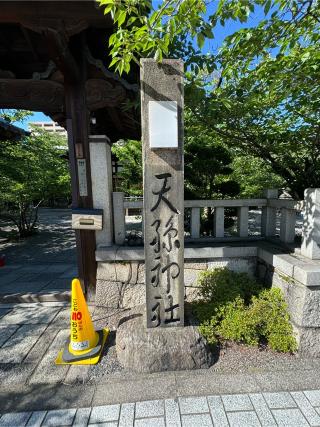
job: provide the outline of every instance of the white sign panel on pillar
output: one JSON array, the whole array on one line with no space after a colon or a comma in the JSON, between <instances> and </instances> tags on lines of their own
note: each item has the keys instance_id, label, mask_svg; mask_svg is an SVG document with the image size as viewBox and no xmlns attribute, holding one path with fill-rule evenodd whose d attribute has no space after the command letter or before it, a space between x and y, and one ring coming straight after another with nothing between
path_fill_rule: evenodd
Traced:
<instances>
[{"instance_id":1,"label":"white sign panel on pillar","mask_svg":"<svg viewBox=\"0 0 320 427\"><path fill-rule=\"evenodd\" d=\"M176 101L149 101L149 140L151 149L158 148L178 148L178 107Z\"/></svg>"}]
</instances>

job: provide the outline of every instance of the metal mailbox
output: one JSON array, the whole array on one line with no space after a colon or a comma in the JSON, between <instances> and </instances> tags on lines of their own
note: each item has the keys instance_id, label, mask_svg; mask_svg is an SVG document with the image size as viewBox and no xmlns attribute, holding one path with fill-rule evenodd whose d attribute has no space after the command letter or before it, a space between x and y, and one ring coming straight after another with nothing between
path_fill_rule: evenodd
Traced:
<instances>
[{"instance_id":1,"label":"metal mailbox","mask_svg":"<svg viewBox=\"0 0 320 427\"><path fill-rule=\"evenodd\" d=\"M103 226L103 209L86 209L78 208L72 210L72 229L98 230L102 230Z\"/></svg>"}]
</instances>

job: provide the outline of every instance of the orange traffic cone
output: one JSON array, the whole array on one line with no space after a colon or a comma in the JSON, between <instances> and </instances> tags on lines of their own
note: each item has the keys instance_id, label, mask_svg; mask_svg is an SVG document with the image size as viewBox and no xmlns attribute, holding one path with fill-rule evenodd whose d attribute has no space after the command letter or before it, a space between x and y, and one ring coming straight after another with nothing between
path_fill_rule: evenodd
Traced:
<instances>
[{"instance_id":1,"label":"orange traffic cone","mask_svg":"<svg viewBox=\"0 0 320 427\"><path fill-rule=\"evenodd\" d=\"M55 362L57 364L74 364L79 365L96 364L99 360L106 340L109 333L109 329L105 328L99 331L95 331L81 287L79 279L73 279L72 284L71 309L71 334L64 348L59 353Z\"/></svg>"}]
</instances>

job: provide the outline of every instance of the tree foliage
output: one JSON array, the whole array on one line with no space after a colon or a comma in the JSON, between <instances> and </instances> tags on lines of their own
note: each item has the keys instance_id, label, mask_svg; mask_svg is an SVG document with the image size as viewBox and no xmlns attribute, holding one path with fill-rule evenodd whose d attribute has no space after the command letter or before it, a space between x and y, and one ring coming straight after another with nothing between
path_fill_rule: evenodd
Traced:
<instances>
[{"instance_id":1,"label":"tree foliage","mask_svg":"<svg viewBox=\"0 0 320 427\"><path fill-rule=\"evenodd\" d=\"M119 182L117 186L117 191L122 191L131 196L141 196L143 191L142 162L142 150L141 141L131 140L121 141L112 145L112 151L116 156L121 167L121 169L118 174Z\"/></svg>"},{"instance_id":2,"label":"tree foliage","mask_svg":"<svg viewBox=\"0 0 320 427\"><path fill-rule=\"evenodd\" d=\"M37 222L37 207L45 200L64 197L69 198L70 192L70 180L67 160L61 155L65 152L60 148L67 145L65 139L58 135L38 130L20 141L0 141L0 180L1 184L0 199L0 216L13 222L18 229L20 236L26 236L33 233Z\"/></svg>"},{"instance_id":3,"label":"tree foliage","mask_svg":"<svg viewBox=\"0 0 320 427\"><path fill-rule=\"evenodd\" d=\"M232 166L232 156L230 151L225 147L210 133L206 133L204 127L200 121L196 119L193 112L190 108L185 108L185 142L184 150L185 168L185 199L202 199L225 198L237 196L240 190L239 184L234 180L230 176L233 171Z\"/></svg>"},{"instance_id":4,"label":"tree foliage","mask_svg":"<svg viewBox=\"0 0 320 427\"><path fill-rule=\"evenodd\" d=\"M24 110L8 109L0 109L0 118L4 119L10 123L15 122L22 122L26 119L33 114L31 111Z\"/></svg>"},{"instance_id":5,"label":"tree foliage","mask_svg":"<svg viewBox=\"0 0 320 427\"><path fill-rule=\"evenodd\" d=\"M160 2L153 2L149 0L98 0L103 9L105 14L110 13L115 25L115 31L108 41L111 48L112 64L120 73L129 71L131 61L138 61L141 56L152 56L159 61L169 53L172 42L182 35L187 35L189 39L194 40L200 49L204 46L206 39L212 39L219 25L223 26L230 20L246 23L258 11L263 11L264 18L255 29L245 29L237 33L235 37L229 40L233 46L233 53L239 53L244 58L240 63L241 68L248 66L254 58L268 56L271 48L277 48L282 53L286 52L298 44L308 44L319 28L320 14L318 0L221 0L217 1L193 0L164 0ZM228 62L229 56L225 59L223 73L227 74L233 70L233 65ZM208 62L212 70L218 65L211 63L211 57Z\"/></svg>"},{"instance_id":6,"label":"tree foliage","mask_svg":"<svg viewBox=\"0 0 320 427\"><path fill-rule=\"evenodd\" d=\"M193 112L195 121L201 122L202 132L232 151L233 156L249 156L263 161L267 169L280 176L294 197L302 199L304 188L320 186L320 39L320 0L221 0L217 2L200 0L165 0L157 3L146 0L99 0L106 13L111 13L115 23L115 30L109 41L112 59L111 63L119 73L128 72L132 61L138 62L140 56L149 56L161 61L164 56L183 57L186 61L186 104ZM242 28L226 38L217 51L208 51L206 41L214 36L221 26L227 25L231 21L239 21ZM258 15L262 16L253 27L250 20Z\"/></svg>"}]
</instances>

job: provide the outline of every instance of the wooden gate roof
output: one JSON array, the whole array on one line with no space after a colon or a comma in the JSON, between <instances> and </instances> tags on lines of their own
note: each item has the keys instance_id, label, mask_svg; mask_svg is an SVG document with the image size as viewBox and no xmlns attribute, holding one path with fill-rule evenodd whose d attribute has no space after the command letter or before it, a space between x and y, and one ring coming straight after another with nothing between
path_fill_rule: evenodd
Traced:
<instances>
[{"instance_id":1,"label":"wooden gate roof","mask_svg":"<svg viewBox=\"0 0 320 427\"><path fill-rule=\"evenodd\" d=\"M139 92L137 67L133 67L129 75L122 77L109 70L108 39L112 31L112 21L109 16L105 16L94 0L32 1L14 1L0 1L0 108L20 108L43 112L65 127L65 94L64 83L65 79L73 80L77 78L78 66L77 56L80 45L84 54L87 78L85 85L85 92L87 107L96 119L96 123L93 134L107 134L112 141L122 138L140 138L140 118L138 109L132 107L137 101Z\"/></svg>"}]
</instances>

